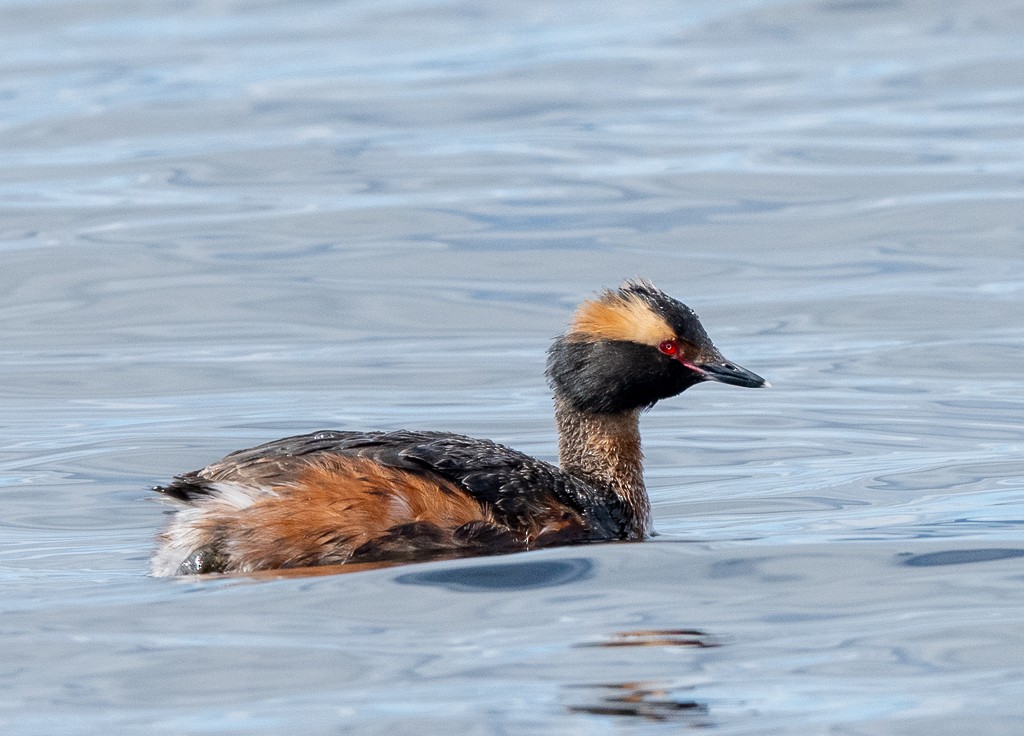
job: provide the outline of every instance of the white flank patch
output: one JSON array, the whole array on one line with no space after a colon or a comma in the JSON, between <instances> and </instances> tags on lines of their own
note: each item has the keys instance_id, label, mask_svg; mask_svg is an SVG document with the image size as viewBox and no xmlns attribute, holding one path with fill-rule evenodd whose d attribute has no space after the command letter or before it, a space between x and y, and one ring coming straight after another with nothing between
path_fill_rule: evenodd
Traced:
<instances>
[{"instance_id":1,"label":"white flank patch","mask_svg":"<svg viewBox=\"0 0 1024 736\"><path fill-rule=\"evenodd\" d=\"M160 536L160 543L151 560L151 575L159 577L176 575L181 564L197 550L212 542L204 529L203 520L208 516L243 511L259 501L278 495L270 486L246 485L228 482L208 483L209 495L199 497L193 505L185 506L175 513L168 527Z\"/></svg>"},{"instance_id":2,"label":"white flank patch","mask_svg":"<svg viewBox=\"0 0 1024 736\"><path fill-rule=\"evenodd\" d=\"M269 486L257 486L226 482L218 482L205 485L213 492L208 500L200 502L199 506L208 505L215 502L226 505L236 510L243 510L248 508L258 501L277 496L276 492Z\"/></svg>"}]
</instances>

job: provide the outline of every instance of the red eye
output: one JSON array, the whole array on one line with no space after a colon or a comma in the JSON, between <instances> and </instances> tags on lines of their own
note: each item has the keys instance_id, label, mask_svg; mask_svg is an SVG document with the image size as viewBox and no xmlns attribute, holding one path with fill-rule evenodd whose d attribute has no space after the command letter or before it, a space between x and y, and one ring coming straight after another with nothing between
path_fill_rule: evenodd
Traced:
<instances>
[{"instance_id":1,"label":"red eye","mask_svg":"<svg viewBox=\"0 0 1024 736\"><path fill-rule=\"evenodd\" d=\"M679 348L678 343L674 340L665 340L660 343L658 347L659 351L668 356L675 357L679 352Z\"/></svg>"}]
</instances>

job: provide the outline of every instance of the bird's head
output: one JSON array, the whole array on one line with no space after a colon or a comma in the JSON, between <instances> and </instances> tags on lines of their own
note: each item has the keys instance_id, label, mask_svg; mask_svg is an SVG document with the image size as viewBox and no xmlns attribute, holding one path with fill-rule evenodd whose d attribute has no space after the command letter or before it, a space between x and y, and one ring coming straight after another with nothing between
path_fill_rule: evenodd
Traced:
<instances>
[{"instance_id":1,"label":"bird's head","mask_svg":"<svg viewBox=\"0 0 1024 736\"><path fill-rule=\"evenodd\" d=\"M763 378L725 359L708 337L696 314L684 304L668 296L645 280L626 281L618 290L607 290L579 306L566 333L556 339L548 353L547 374L556 395L578 410L591 413L616 413L649 407L659 400L673 396L700 382L713 381L744 387L760 387L768 384Z\"/></svg>"}]
</instances>

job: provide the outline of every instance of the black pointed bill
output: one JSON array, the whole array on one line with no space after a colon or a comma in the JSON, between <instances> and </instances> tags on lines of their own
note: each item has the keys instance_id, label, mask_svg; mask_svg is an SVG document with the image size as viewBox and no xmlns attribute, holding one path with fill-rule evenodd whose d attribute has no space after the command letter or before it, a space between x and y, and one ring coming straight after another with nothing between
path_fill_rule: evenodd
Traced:
<instances>
[{"instance_id":1,"label":"black pointed bill","mask_svg":"<svg viewBox=\"0 0 1024 736\"><path fill-rule=\"evenodd\" d=\"M737 386L754 388L771 386L765 379L742 367L723 359L699 363L694 365L703 380L714 381Z\"/></svg>"}]
</instances>

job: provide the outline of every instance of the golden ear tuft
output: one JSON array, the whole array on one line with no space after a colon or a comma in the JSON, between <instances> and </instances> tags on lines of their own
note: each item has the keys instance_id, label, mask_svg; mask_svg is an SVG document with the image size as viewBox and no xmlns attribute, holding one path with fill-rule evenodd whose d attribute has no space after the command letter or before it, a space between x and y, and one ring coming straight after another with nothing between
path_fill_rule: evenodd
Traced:
<instances>
[{"instance_id":1,"label":"golden ear tuft","mask_svg":"<svg viewBox=\"0 0 1024 736\"><path fill-rule=\"evenodd\" d=\"M606 290L595 299L581 303L572 320L569 335L584 338L628 341L655 346L667 339L675 338L674 332L664 318L660 315L638 294L622 291Z\"/></svg>"}]
</instances>

